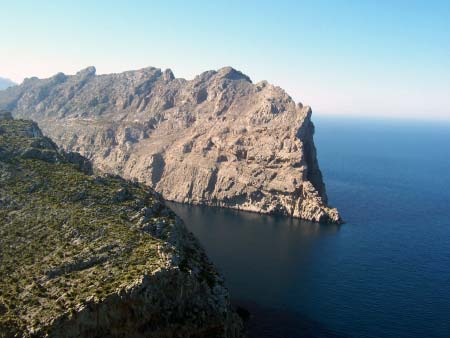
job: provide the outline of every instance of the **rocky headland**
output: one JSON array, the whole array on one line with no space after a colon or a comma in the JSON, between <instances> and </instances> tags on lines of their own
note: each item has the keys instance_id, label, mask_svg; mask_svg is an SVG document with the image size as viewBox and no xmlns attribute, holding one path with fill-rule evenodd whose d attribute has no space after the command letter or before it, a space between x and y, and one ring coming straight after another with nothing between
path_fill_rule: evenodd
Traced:
<instances>
[{"instance_id":1,"label":"rocky headland","mask_svg":"<svg viewBox=\"0 0 450 338\"><path fill-rule=\"evenodd\" d=\"M61 150L48 138L42 134L36 123L27 120L13 119L10 113L1 110L0 115L0 338L20 337L91 338L155 337L237 338L241 336L242 323L230 305L229 295L222 280L191 233L187 231L182 221L166 206L157 193L140 183L128 181L114 175L94 175L90 161L78 154Z\"/></svg>"},{"instance_id":2,"label":"rocky headland","mask_svg":"<svg viewBox=\"0 0 450 338\"><path fill-rule=\"evenodd\" d=\"M341 219L337 210L328 206L327 194L318 163L313 138L314 131L310 107L295 103L285 91L264 81L254 84L249 77L230 67L204 72L190 81L175 77L171 71L149 68L117 74L97 75L94 67L90 67L70 76L60 73L48 79L28 78L20 85L0 91L0 107L11 110L14 116L35 120L46 134L67 151L77 151L92 161L94 166L106 172L137 180L152 187L167 200L232 208L270 214L281 214L318 222L340 223Z\"/></svg>"}]
</instances>

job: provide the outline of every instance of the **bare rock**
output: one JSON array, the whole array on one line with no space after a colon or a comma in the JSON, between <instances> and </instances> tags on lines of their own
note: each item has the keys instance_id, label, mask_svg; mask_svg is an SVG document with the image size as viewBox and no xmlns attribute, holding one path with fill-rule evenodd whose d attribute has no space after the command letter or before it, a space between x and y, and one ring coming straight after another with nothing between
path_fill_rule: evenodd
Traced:
<instances>
[{"instance_id":1,"label":"bare rock","mask_svg":"<svg viewBox=\"0 0 450 338\"><path fill-rule=\"evenodd\" d=\"M150 67L140 70L108 75L95 75L95 68L88 68L72 76L41 80L33 79L0 93L0 107L10 108L15 116L30 118L38 122L42 129L67 151L76 151L90 159L98 169L144 182L162 194L165 199L181 202L219 206L270 214L276 213L313 221L340 223L341 219L337 210L329 207L325 187L317 160L313 137L314 131L310 107L295 103L285 91L264 81L253 84L248 76L230 67L204 72L190 81L174 77L172 72Z\"/></svg>"}]
</instances>

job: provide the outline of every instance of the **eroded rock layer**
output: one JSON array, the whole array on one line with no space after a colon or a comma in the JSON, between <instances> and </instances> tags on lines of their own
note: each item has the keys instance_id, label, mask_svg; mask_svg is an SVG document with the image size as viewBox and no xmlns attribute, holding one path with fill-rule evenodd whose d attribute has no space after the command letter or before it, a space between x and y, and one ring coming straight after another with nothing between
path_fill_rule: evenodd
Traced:
<instances>
[{"instance_id":1,"label":"eroded rock layer","mask_svg":"<svg viewBox=\"0 0 450 338\"><path fill-rule=\"evenodd\" d=\"M0 112L0 337L109 338L153 338L198 337L237 338L241 335L242 323L231 307L228 293L220 277L191 233L187 231L182 222L151 189L139 183L127 181L116 176L94 176L89 161L77 154L60 151L50 139L43 136L36 123L25 120L13 120L8 112Z\"/></svg>"},{"instance_id":2,"label":"eroded rock layer","mask_svg":"<svg viewBox=\"0 0 450 338\"><path fill-rule=\"evenodd\" d=\"M60 73L48 79L27 78L21 85L0 92L0 106L11 110L15 116L30 118L38 122L44 131L68 151L77 151L93 161L94 165L102 170L146 183L162 194L164 198L179 202L212 205L266 213L277 213L314 221L339 223L341 219L336 209L327 207L327 196L318 163L313 139L314 127L311 121L311 108L296 103L283 90L264 81L254 85L247 76L230 67L205 72L190 81L174 77L171 71L149 68L117 74L95 75L95 68L90 67L70 77Z\"/></svg>"}]
</instances>

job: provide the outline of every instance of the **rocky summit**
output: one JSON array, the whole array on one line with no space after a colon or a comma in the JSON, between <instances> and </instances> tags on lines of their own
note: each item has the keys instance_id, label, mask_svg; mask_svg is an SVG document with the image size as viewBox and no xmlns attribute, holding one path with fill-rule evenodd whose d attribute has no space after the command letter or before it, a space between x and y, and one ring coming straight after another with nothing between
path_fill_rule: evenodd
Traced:
<instances>
[{"instance_id":1,"label":"rocky summit","mask_svg":"<svg viewBox=\"0 0 450 338\"><path fill-rule=\"evenodd\" d=\"M0 92L0 107L11 110L14 116L36 120L43 131L67 151L76 151L90 159L97 168L107 172L138 180L152 187L166 199L179 202L218 206L271 214L281 214L313 221L338 223L342 221L337 210L327 205L327 196L318 163L313 138L314 131L310 107L295 103L285 91L264 81L253 84L249 77L230 67L204 72L190 81L175 77L171 71L149 68L117 74L97 75L94 67L90 67L70 76L60 73L48 79L28 78L19 86L12 87Z\"/></svg>"},{"instance_id":2,"label":"rocky summit","mask_svg":"<svg viewBox=\"0 0 450 338\"><path fill-rule=\"evenodd\" d=\"M220 277L191 233L187 231L181 220L168 208L154 191L142 184L110 175L95 176L88 160L78 154L61 150L48 138L43 136L36 123L26 120L14 120L9 112L0 111L0 338L23 337L86 338L160 337L233 338L240 337L242 323L230 306L229 296Z\"/></svg>"}]
</instances>

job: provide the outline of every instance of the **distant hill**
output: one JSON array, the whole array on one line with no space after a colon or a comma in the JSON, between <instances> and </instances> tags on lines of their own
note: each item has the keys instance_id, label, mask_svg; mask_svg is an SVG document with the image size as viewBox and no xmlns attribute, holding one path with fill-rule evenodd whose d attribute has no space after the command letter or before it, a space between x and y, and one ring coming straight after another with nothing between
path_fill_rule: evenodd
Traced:
<instances>
[{"instance_id":1,"label":"distant hill","mask_svg":"<svg viewBox=\"0 0 450 338\"><path fill-rule=\"evenodd\" d=\"M16 83L6 78L4 78L0 77L0 90L2 90L12 86L17 85Z\"/></svg>"}]
</instances>

